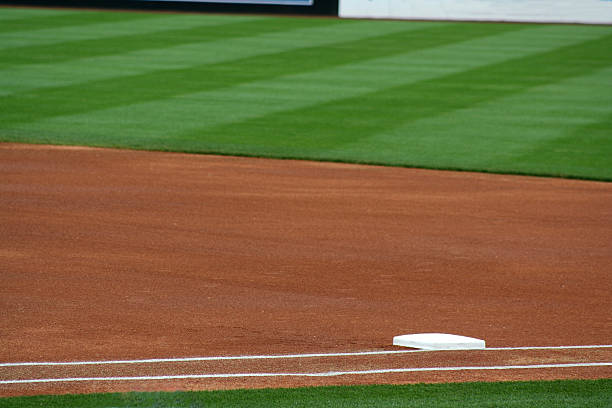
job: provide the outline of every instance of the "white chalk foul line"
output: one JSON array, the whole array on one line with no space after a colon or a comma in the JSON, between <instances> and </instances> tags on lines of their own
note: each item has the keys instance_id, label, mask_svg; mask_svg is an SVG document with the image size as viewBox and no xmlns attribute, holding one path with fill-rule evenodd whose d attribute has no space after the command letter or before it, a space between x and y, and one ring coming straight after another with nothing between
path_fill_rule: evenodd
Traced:
<instances>
[{"instance_id":1,"label":"white chalk foul line","mask_svg":"<svg viewBox=\"0 0 612 408\"><path fill-rule=\"evenodd\" d=\"M42 366L87 365L132 364L164 363L185 362L211 361L234 360L247 360L270 359L316 358L321 357L361 356L423 352L427 350L391 350L388 351L350 352L328 353L293 354L277 355L251 355L229 356L194 357L178 358L163 358L147 359L125 360L87 361L63 362L29 362L7 363L0 363L0 367L25 366Z\"/></svg>"},{"instance_id":2,"label":"white chalk foul line","mask_svg":"<svg viewBox=\"0 0 612 408\"><path fill-rule=\"evenodd\" d=\"M0 367L37 366L68 366L91 365L145 364L209 361L236 360L279 359L343 357L359 356L399 354L428 352L427 353L435 352L428 350L412 350L386 350L358 352L316 353L296 354L274 355L252 355L230 356L193 357L179 358L165 358L121 360L80 361L58 362L28 362L0 363ZM580 345L578 346L537 346L515 347L488 348L480 350L466 350L469 351L493 351L516 350L534 350L577 349L612 348L612 345Z\"/></svg>"},{"instance_id":3,"label":"white chalk foul line","mask_svg":"<svg viewBox=\"0 0 612 408\"><path fill-rule=\"evenodd\" d=\"M142 381L165 380L200 379L229 378L266 377L330 377L348 375L361 375L416 372L447 371L503 370L560 368L591 367L612 366L612 362L602 362L600 363L579 363L557 364L521 365L501 366L483 366L447 367L395 368L397 369L381 369L354 371L339 371L304 373L239 373L209 374L176 375L154 376L118 377L86 377L64 378L36 379L8 380L1 380L0 384L19 384L42 383L75 382L110 381Z\"/></svg>"}]
</instances>

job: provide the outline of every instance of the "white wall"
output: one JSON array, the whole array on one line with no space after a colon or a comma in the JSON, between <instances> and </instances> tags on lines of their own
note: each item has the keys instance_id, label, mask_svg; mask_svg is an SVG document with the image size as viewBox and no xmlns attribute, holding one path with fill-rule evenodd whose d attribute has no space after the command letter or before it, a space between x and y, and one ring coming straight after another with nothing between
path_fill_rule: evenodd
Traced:
<instances>
[{"instance_id":1,"label":"white wall","mask_svg":"<svg viewBox=\"0 0 612 408\"><path fill-rule=\"evenodd\" d=\"M379 18L402 19L447 20L492 21L541 22L612 24L612 0L339 0L339 17L356 18Z\"/></svg>"}]
</instances>

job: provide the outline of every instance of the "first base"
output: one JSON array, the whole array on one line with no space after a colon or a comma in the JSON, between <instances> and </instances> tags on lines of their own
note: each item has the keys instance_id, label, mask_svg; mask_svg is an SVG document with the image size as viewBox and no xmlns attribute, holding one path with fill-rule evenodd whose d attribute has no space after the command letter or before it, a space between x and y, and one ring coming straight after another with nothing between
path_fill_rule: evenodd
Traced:
<instances>
[{"instance_id":1,"label":"first base","mask_svg":"<svg viewBox=\"0 0 612 408\"><path fill-rule=\"evenodd\" d=\"M412 334L396 336L393 339L393 345L420 349L425 350L460 350L485 349L485 341L480 339L450 334L436 333L421 333L419 334Z\"/></svg>"}]
</instances>

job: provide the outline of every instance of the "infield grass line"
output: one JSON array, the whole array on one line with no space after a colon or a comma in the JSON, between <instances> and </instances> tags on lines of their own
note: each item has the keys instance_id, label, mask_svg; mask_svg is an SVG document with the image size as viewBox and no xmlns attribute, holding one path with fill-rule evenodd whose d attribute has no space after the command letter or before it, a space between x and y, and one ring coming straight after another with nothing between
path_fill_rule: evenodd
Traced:
<instances>
[{"instance_id":1,"label":"infield grass line","mask_svg":"<svg viewBox=\"0 0 612 408\"><path fill-rule=\"evenodd\" d=\"M62 362L28 362L0 363L0 367L39 366L67 366L90 365L104 365L137 364L164 363L208 361L237 360L280 359L311 358L340 357L401 354L430 352L434 352L437 350L408 349L410 350L388 350L353 352L322 353L287 354L281 355L252 355L230 356L193 357L175 358L164 358L121 360L82 361ZM576 346L533 346L511 347L500 347L488 348L477 350L463 350L466 351L500 351L523 350L548 350L612 348L612 345L578 345Z\"/></svg>"},{"instance_id":2,"label":"infield grass line","mask_svg":"<svg viewBox=\"0 0 612 408\"><path fill-rule=\"evenodd\" d=\"M612 366L612 362L603 362L599 363L575 363L553 364L520 365L500 366L485 366L431 367L382 369L347 371L338 371L303 373L222 373L179 375L149 376L119 377L87 377L36 379L6 380L1 380L0 383L5 385L14 384L48 383L65 382L117 381L140 381L197 379L220 378L276 377L331 377L349 375L389 374L396 373L419 372L454 371L476 371L530 369L567 368Z\"/></svg>"}]
</instances>

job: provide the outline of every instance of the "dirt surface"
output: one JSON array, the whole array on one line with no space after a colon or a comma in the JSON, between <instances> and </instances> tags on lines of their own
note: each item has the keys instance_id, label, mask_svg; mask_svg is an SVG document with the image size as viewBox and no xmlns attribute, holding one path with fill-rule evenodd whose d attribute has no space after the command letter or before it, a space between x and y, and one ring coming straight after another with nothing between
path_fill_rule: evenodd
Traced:
<instances>
[{"instance_id":1,"label":"dirt surface","mask_svg":"<svg viewBox=\"0 0 612 408\"><path fill-rule=\"evenodd\" d=\"M485 339L488 347L533 346L606 345L612 343L612 187L611 183L322 163L96 149L0 144L0 362L60 361L396 350L391 344L394 335L425 332L455 333ZM280 360L242 363L228 369L214 365L127 366L71 368L0 368L0 380L76 376L130 376L214 372L308 372L384 368L509 365L612 361L611 349L413 353L391 357ZM399 373L307 378L288 377L0 385L0 395L121 390L202 389L361 383L392 383L550 378L612 378L611 366L482 371Z\"/></svg>"}]
</instances>

